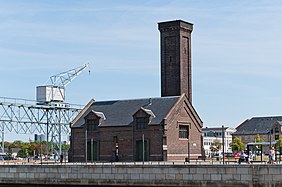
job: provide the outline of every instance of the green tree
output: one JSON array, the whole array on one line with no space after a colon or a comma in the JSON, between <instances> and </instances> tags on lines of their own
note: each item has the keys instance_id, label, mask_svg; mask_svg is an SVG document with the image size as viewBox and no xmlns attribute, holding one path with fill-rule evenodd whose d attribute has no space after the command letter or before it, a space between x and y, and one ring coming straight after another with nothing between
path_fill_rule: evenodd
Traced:
<instances>
[{"instance_id":1,"label":"green tree","mask_svg":"<svg viewBox=\"0 0 282 187\"><path fill-rule=\"evenodd\" d=\"M21 140L17 140L13 142L8 144L7 142L7 145L9 145L8 148L8 154L11 155L12 153L12 148L20 148L21 149L24 142L20 141ZM21 153L20 154L22 158L23 156L25 155Z\"/></svg>"},{"instance_id":2,"label":"green tree","mask_svg":"<svg viewBox=\"0 0 282 187\"><path fill-rule=\"evenodd\" d=\"M68 144L62 144L62 150L66 151L66 152L70 149L70 145Z\"/></svg>"},{"instance_id":3,"label":"green tree","mask_svg":"<svg viewBox=\"0 0 282 187\"><path fill-rule=\"evenodd\" d=\"M255 142L264 142L264 140L259 136L261 135L257 134L255 140ZM258 145L254 146L254 150L257 152L258 151L260 151L260 147L261 146Z\"/></svg>"},{"instance_id":4,"label":"green tree","mask_svg":"<svg viewBox=\"0 0 282 187\"><path fill-rule=\"evenodd\" d=\"M21 142L20 148L19 146L18 148L22 149L18 151L17 156L20 157L24 158L28 156L29 156L30 143L28 142Z\"/></svg>"},{"instance_id":5,"label":"green tree","mask_svg":"<svg viewBox=\"0 0 282 187\"><path fill-rule=\"evenodd\" d=\"M218 152L221 148L222 144L219 140L218 141L217 139L213 141L210 147L211 152L214 153Z\"/></svg>"},{"instance_id":6,"label":"green tree","mask_svg":"<svg viewBox=\"0 0 282 187\"><path fill-rule=\"evenodd\" d=\"M281 137L277 140L278 146L277 148L280 150L282 149L282 137Z\"/></svg>"},{"instance_id":7,"label":"green tree","mask_svg":"<svg viewBox=\"0 0 282 187\"><path fill-rule=\"evenodd\" d=\"M21 140L18 140L14 141L14 142L10 144L11 148L21 148L24 143L25 142L19 141Z\"/></svg>"},{"instance_id":8,"label":"green tree","mask_svg":"<svg viewBox=\"0 0 282 187\"><path fill-rule=\"evenodd\" d=\"M35 155L34 154L35 146L34 142L30 142L29 145L27 152L28 150L28 155L31 156Z\"/></svg>"},{"instance_id":9,"label":"green tree","mask_svg":"<svg viewBox=\"0 0 282 187\"><path fill-rule=\"evenodd\" d=\"M239 152L239 151L244 149L244 144L239 137L235 137L230 145L232 149L233 152Z\"/></svg>"},{"instance_id":10,"label":"green tree","mask_svg":"<svg viewBox=\"0 0 282 187\"><path fill-rule=\"evenodd\" d=\"M11 143L9 142L5 142L5 147L9 148L8 149L8 153L12 154L12 148L20 148L20 151L19 151L17 156L22 157L33 156L35 153L35 155L39 155L40 153L45 155L46 153L46 147L48 143L48 153L57 153L58 147L58 145L52 142L48 142L44 141L40 142L39 141L29 142L23 142L18 140ZM69 150L70 146L69 144L62 144L62 151L68 152L67 151ZM42 152L40 151L42 150ZM42 146L42 149L41 148Z\"/></svg>"},{"instance_id":11,"label":"green tree","mask_svg":"<svg viewBox=\"0 0 282 187\"><path fill-rule=\"evenodd\" d=\"M255 140L255 142L264 142L264 140L259 136L261 135L257 134Z\"/></svg>"},{"instance_id":12,"label":"green tree","mask_svg":"<svg viewBox=\"0 0 282 187\"><path fill-rule=\"evenodd\" d=\"M4 145L5 149L6 148L10 146L12 144L10 142L6 142L5 140Z\"/></svg>"},{"instance_id":13,"label":"green tree","mask_svg":"<svg viewBox=\"0 0 282 187\"><path fill-rule=\"evenodd\" d=\"M26 158L27 156L27 152L26 154L25 150L22 149L18 151L17 156L17 157Z\"/></svg>"},{"instance_id":14,"label":"green tree","mask_svg":"<svg viewBox=\"0 0 282 187\"><path fill-rule=\"evenodd\" d=\"M12 149L9 145L8 150L7 154L9 155L12 155Z\"/></svg>"}]
</instances>

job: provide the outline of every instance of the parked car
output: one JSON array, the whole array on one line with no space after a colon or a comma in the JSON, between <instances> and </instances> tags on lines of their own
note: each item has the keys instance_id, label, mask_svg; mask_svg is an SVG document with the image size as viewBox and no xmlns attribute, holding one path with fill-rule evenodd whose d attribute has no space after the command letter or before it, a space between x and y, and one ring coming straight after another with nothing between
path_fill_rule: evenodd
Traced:
<instances>
[{"instance_id":1,"label":"parked car","mask_svg":"<svg viewBox=\"0 0 282 187\"><path fill-rule=\"evenodd\" d=\"M4 160L14 160L15 159L14 156L10 155L5 155Z\"/></svg>"},{"instance_id":2,"label":"parked car","mask_svg":"<svg viewBox=\"0 0 282 187\"><path fill-rule=\"evenodd\" d=\"M213 158L223 158L222 154L216 154L211 157Z\"/></svg>"},{"instance_id":3,"label":"parked car","mask_svg":"<svg viewBox=\"0 0 282 187\"><path fill-rule=\"evenodd\" d=\"M222 153L220 154L216 154L211 157L215 158L223 158L223 154ZM233 157L233 154L231 153L224 153L224 157L226 158L229 157Z\"/></svg>"},{"instance_id":4,"label":"parked car","mask_svg":"<svg viewBox=\"0 0 282 187\"><path fill-rule=\"evenodd\" d=\"M228 157L234 157L233 154L234 153L227 152L223 154L225 155L223 156Z\"/></svg>"},{"instance_id":5,"label":"parked car","mask_svg":"<svg viewBox=\"0 0 282 187\"><path fill-rule=\"evenodd\" d=\"M24 158L20 157L16 157L17 160L24 160Z\"/></svg>"},{"instance_id":6,"label":"parked car","mask_svg":"<svg viewBox=\"0 0 282 187\"><path fill-rule=\"evenodd\" d=\"M4 159L6 155L4 154L0 154L0 160L4 160Z\"/></svg>"},{"instance_id":7,"label":"parked car","mask_svg":"<svg viewBox=\"0 0 282 187\"><path fill-rule=\"evenodd\" d=\"M233 157L236 158L240 158L240 153L233 153Z\"/></svg>"}]
</instances>

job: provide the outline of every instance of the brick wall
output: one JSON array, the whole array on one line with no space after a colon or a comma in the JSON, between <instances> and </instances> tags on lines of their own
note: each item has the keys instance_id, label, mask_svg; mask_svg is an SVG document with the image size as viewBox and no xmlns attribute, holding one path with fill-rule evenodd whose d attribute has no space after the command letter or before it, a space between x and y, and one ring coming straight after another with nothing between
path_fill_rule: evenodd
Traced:
<instances>
[{"instance_id":1,"label":"brick wall","mask_svg":"<svg viewBox=\"0 0 282 187\"><path fill-rule=\"evenodd\" d=\"M95 165L90 165L6 165L1 165L0 170L0 185L24 184L25 185L29 184L40 185L92 185L139 186L185 186L192 187L196 186L200 187L215 186L243 187L256 186L282 186L282 171L279 165L153 165Z\"/></svg>"},{"instance_id":2,"label":"brick wall","mask_svg":"<svg viewBox=\"0 0 282 187\"><path fill-rule=\"evenodd\" d=\"M199 157L197 156L201 156L202 143L201 142L201 129L197 128L198 124L197 126L194 121L190 118L189 119L189 115L191 115L187 109L184 105L178 108L177 108L173 111L176 115L172 116L171 120L170 118L171 123L167 128L167 133L168 160L182 160L184 161L188 156L188 152L190 152L190 159L195 159ZM180 125L184 125L188 126L188 131L189 140L187 139L180 139L179 136L179 127Z\"/></svg>"},{"instance_id":3,"label":"brick wall","mask_svg":"<svg viewBox=\"0 0 282 187\"><path fill-rule=\"evenodd\" d=\"M152 161L158 160L162 160L162 141L163 133L161 125L149 125L148 128L141 131L135 130L133 131L132 126L114 127L101 127L98 131L94 132L88 132L87 137L88 141L92 140L98 142L99 151L98 149L98 160L103 161L115 161L113 154L116 148L116 143L113 137L117 137L118 141L118 157L119 161L132 161L135 157L136 151L135 149L136 145L136 141L142 141L142 136L144 133L144 139L148 144L148 150L147 148L148 155L148 159ZM85 128L76 128L72 130L72 137L71 146L70 155L73 155L70 159L71 162L81 161L85 161Z\"/></svg>"}]
</instances>

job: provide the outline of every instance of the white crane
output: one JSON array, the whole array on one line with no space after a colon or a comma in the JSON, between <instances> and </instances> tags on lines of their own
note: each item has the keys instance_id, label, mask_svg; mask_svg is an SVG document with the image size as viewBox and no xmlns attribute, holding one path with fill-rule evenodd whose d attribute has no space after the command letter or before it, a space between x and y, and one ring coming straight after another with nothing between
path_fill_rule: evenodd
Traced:
<instances>
[{"instance_id":1,"label":"white crane","mask_svg":"<svg viewBox=\"0 0 282 187\"><path fill-rule=\"evenodd\" d=\"M50 85L38 86L36 88L37 94L36 99L38 103L39 104L43 104L58 103L56 104L64 103L65 99L65 87L74 79L84 70L88 67L89 67L89 63L84 65L58 74L57 74L50 77L50 81L51 83ZM89 72L90 74L90 69Z\"/></svg>"}]
</instances>

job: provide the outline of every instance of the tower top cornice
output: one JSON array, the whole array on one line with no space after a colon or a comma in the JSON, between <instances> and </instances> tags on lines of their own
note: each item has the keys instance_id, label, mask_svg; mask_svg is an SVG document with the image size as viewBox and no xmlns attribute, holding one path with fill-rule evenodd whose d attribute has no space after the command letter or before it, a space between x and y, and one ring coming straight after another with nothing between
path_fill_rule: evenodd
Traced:
<instances>
[{"instance_id":1,"label":"tower top cornice","mask_svg":"<svg viewBox=\"0 0 282 187\"><path fill-rule=\"evenodd\" d=\"M177 29L186 30L192 32L193 30L193 24L182 20L174 20L172 21L159 22L158 24L158 28L160 31L171 30L179 30Z\"/></svg>"}]
</instances>

